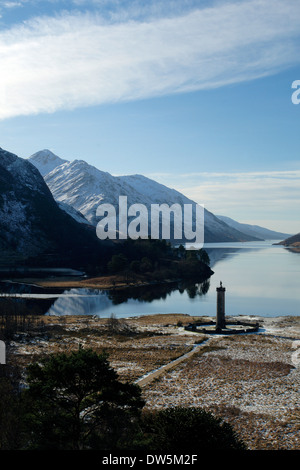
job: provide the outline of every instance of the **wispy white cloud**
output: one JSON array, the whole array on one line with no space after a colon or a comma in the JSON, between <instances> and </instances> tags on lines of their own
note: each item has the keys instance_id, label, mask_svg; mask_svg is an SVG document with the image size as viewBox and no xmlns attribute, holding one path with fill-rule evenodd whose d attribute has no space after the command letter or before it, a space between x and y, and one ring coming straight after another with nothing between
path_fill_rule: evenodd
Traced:
<instances>
[{"instance_id":1,"label":"wispy white cloud","mask_svg":"<svg viewBox=\"0 0 300 470\"><path fill-rule=\"evenodd\" d=\"M18 7L22 5L22 2L16 1L2 1L1 3L0 1L0 6L3 8L13 8Z\"/></svg>"},{"instance_id":2,"label":"wispy white cloud","mask_svg":"<svg viewBox=\"0 0 300 470\"><path fill-rule=\"evenodd\" d=\"M109 22L99 15L65 13L55 17L40 17L0 33L0 119L21 115L26 115L127 100L134 100L167 94L217 87L265 76L300 61L299 46L300 3L294 0L273 0L271 9L269 0L247 0L240 2L217 2L213 8L208 7L169 17L161 17L140 21L127 19L122 21Z\"/></svg>"}]
</instances>

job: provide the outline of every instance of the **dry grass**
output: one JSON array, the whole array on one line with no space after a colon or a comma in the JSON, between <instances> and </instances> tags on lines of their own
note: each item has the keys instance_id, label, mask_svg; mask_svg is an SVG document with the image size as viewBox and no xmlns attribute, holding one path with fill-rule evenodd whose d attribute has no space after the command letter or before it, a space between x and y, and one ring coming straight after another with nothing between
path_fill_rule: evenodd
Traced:
<instances>
[{"instance_id":1,"label":"dry grass","mask_svg":"<svg viewBox=\"0 0 300 470\"><path fill-rule=\"evenodd\" d=\"M28 363L50 354L60 352L69 352L78 349L79 345L86 348L91 348L100 353L104 350L108 353L110 363L117 371L121 379L135 381L141 376L173 360L189 351L193 344L192 340L187 341L184 336L170 334L167 326L163 326L161 318L157 318L157 323L150 326L150 318L141 319L130 319L125 322L127 328L123 331L121 321L119 330L111 332L108 323L108 319L101 319L84 316L73 317L69 316L61 317L43 317L45 326L33 334L22 333L18 335L12 343L12 350L14 359L25 368Z\"/></svg>"},{"instance_id":2,"label":"dry grass","mask_svg":"<svg viewBox=\"0 0 300 470\"><path fill-rule=\"evenodd\" d=\"M295 367L291 361L292 339L257 335L244 335L231 337L215 337L209 341L210 348L207 346L184 365L164 374L160 379L149 385L145 394L148 405L152 407L161 407L173 405L197 406L206 408L230 422L250 449L300 449L300 416L299 395L300 375L299 367Z\"/></svg>"},{"instance_id":3,"label":"dry grass","mask_svg":"<svg viewBox=\"0 0 300 470\"><path fill-rule=\"evenodd\" d=\"M300 409L299 405L300 365L296 366L292 361L293 341L300 338L300 317L282 317L271 319L263 319L263 329L261 333L235 336L210 336L204 344L199 346L194 355L171 369L166 371L142 388L147 407L156 408L179 404L189 406L199 406L210 410L232 424L249 449L300 449L299 435L300 431ZM119 374L121 379L134 381L161 366L190 351L194 344L205 337L201 334L190 333L176 325L181 324L186 325L193 319L187 315L174 315L170 314L133 317L125 320L125 329L121 323L115 332L108 329L108 320L85 316L43 317L44 327L33 334L21 334L12 344L12 358L24 367L30 362L53 352L75 350L81 345L100 352L106 349L111 364Z\"/></svg>"}]
</instances>

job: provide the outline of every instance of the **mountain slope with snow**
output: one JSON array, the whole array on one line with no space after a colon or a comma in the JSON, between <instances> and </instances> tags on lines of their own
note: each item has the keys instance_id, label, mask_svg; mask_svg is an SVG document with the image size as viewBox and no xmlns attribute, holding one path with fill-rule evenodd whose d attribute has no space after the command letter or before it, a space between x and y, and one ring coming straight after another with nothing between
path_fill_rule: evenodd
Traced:
<instances>
[{"instance_id":1,"label":"mountain slope with snow","mask_svg":"<svg viewBox=\"0 0 300 470\"><path fill-rule=\"evenodd\" d=\"M115 176L100 170L82 160L75 160L58 166L45 176L45 181L50 189L56 201L67 204L81 213L92 225L96 226L99 220L96 214L97 207L106 202L118 208L119 196L127 196L128 207L134 204L144 204L149 210L152 204L180 204L182 208L184 204L191 204L195 207L196 203L177 191L169 188L153 180L141 175ZM258 239L247 235L229 226L205 209L205 229L205 242L249 241Z\"/></svg>"},{"instance_id":2,"label":"mountain slope with snow","mask_svg":"<svg viewBox=\"0 0 300 470\"><path fill-rule=\"evenodd\" d=\"M43 177L50 172L55 168L60 165L65 163L68 161L62 159L47 149L46 149L39 151L34 154L30 157L28 159L39 171Z\"/></svg>"},{"instance_id":3,"label":"mountain slope with snow","mask_svg":"<svg viewBox=\"0 0 300 470\"><path fill-rule=\"evenodd\" d=\"M89 256L95 258L100 242L96 236L95 232L84 224L76 222L71 216L59 208L43 178L35 166L29 161L4 150L0 148L0 234L1 264L7 265L31 258L42 264L68 262L72 263L80 262Z\"/></svg>"},{"instance_id":4,"label":"mountain slope with snow","mask_svg":"<svg viewBox=\"0 0 300 470\"><path fill-rule=\"evenodd\" d=\"M67 213L68 214L79 223L84 224L91 226L91 225L88 221L83 215L83 214L78 211L68 204L58 201L57 203L60 209Z\"/></svg>"},{"instance_id":5,"label":"mountain slope with snow","mask_svg":"<svg viewBox=\"0 0 300 470\"><path fill-rule=\"evenodd\" d=\"M125 195L129 194L129 204L134 200L139 203L143 201L143 196L135 192L132 195L132 188L122 181L106 172L101 171L81 160L75 160L58 167L45 176L45 181L57 201L65 203L82 213L91 224L96 225L98 220L96 216L96 209L100 204L109 203L115 206L118 205L119 195Z\"/></svg>"}]
</instances>

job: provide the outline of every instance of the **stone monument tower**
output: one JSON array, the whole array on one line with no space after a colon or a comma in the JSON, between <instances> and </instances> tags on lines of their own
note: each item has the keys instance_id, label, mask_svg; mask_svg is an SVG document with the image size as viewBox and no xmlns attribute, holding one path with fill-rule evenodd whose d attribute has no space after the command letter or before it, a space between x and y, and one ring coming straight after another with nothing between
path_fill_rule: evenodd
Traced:
<instances>
[{"instance_id":1,"label":"stone monument tower","mask_svg":"<svg viewBox=\"0 0 300 470\"><path fill-rule=\"evenodd\" d=\"M220 282L220 286L216 288L217 294L217 304L216 325L216 330L220 330L226 327L225 322L225 289L222 285L222 282Z\"/></svg>"}]
</instances>

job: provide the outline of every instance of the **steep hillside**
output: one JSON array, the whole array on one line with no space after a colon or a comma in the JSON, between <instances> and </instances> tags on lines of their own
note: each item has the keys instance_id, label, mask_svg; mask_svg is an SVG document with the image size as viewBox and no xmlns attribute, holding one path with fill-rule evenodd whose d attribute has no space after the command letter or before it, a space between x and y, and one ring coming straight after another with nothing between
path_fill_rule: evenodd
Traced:
<instances>
[{"instance_id":1,"label":"steep hillside","mask_svg":"<svg viewBox=\"0 0 300 470\"><path fill-rule=\"evenodd\" d=\"M44 180L38 170L30 162L0 148L0 237L1 261L2 265L10 265L26 261L26 264L77 266L88 263L92 259L101 254L102 246L94 231L85 224L77 223L75 219L59 208Z\"/></svg>"},{"instance_id":2,"label":"steep hillside","mask_svg":"<svg viewBox=\"0 0 300 470\"><path fill-rule=\"evenodd\" d=\"M151 204L166 204L170 206L176 203L181 205L188 204L196 205L196 203L177 191L154 181L141 175L133 175L116 177L106 172L101 171L82 160L75 160L58 166L45 176L45 181L50 189L56 201L68 204L83 215L92 225L96 226L99 220L96 215L96 209L100 204L108 203L118 207L119 195L128 196L128 206L139 203L144 205L150 210ZM205 208L204 225L205 242L251 241L258 239L241 232L221 221Z\"/></svg>"},{"instance_id":3,"label":"steep hillside","mask_svg":"<svg viewBox=\"0 0 300 470\"><path fill-rule=\"evenodd\" d=\"M292 236L291 236L287 238L281 242L279 243L285 245L289 245L293 244L298 243L300 242L300 233L297 234Z\"/></svg>"},{"instance_id":4,"label":"steep hillside","mask_svg":"<svg viewBox=\"0 0 300 470\"><path fill-rule=\"evenodd\" d=\"M289 248L293 251L298 252L300 252L300 233L297 234L292 236L284 240L277 244L283 245Z\"/></svg>"}]
</instances>

